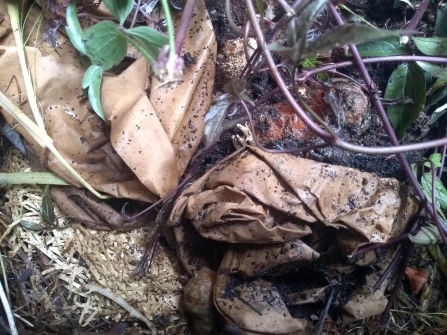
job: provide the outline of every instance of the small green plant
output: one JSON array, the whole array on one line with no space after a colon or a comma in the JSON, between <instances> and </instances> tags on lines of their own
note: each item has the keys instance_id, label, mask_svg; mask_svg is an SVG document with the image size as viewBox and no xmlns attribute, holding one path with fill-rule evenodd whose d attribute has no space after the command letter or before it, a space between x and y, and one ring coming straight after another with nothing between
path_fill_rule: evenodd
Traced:
<instances>
[{"instance_id":1,"label":"small green plant","mask_svg":"<svg viewBox=\"0 0 447 335\"><path fill-rule=\"evenodd\" d=\"M438 168L442 168L441 157L442 156L438 153L430 155L431 156L426 161L422 163L422 171L420 179L420 185L428 202L433 203L433 192L434 194L436 210L442 225L446 225L447 220L446 216L447 204L447 190L440 179L434 174L434 170ZM431 245L441 243L442 239L436 226L432 224L422 228L417 234L413 236L410 233L409 238L413 243L420 245ZM418 174L418 164L412 164L412 169L413 173L417 178ZM425 171L428 167L429 171Z\"/></svg>"},{"instance_id":2,"label":"small green plant","mask_svg":"<svg viewBox=\"0 0 447 335\"><path fill-rule=\"evenodd\" d=\"M278 42L274 42L268 45L269 50L277 53L291 60L295 66L307 58L313 57L319 53L327 52L335 48L341 47L347 44L354 44L363 43L399 34L400 32L380 29L370 26L354 24L347 24L337 27L307 43L307 34L318 15L326 5L329 0L316 0L305 8L299 18L295 18L290 21L287 32L287 47Z\"/></svg>"},{"instance_id":3,"label":"small green plant","mask_svg":"<svg viewBox=\"0 0 447 335\"><path fill-rule=\"evenodd\" d=\"M127 43L131 44L148 60L156 75L160 77L161 81L165 81L170 62L175 62L177 58L172 47L169 47L169 58L165 61L167 51L160 52L160 49L173 41L172 23L169 14L166 13L167 7L163 6L167 18L169 15L168 30L170 29L170 39L154 29L145 26L126 29L124 24L133 7L134 1L130 0L115 1L111 0L102 1L117 19L120 24L107 20L101 21L83 32L76 14L76 0L69 2L66 14L67 25L66 30L69 38L73 45L80 53L89 57L91 64L86 71L82 81L82 88L88 90L89 100L94 111L104 120L105 119L100 100L100 88L103 72L108 70L122 61L126 55Z\"/></svg>"}]
</instances>

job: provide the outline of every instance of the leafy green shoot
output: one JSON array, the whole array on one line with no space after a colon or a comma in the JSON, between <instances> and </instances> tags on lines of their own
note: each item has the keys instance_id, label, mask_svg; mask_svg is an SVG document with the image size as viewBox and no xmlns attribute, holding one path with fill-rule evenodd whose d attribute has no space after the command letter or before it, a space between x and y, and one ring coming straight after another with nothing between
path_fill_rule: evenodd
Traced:
<instances>
[{"instance_id":1,"label":"leafy green shoot","mask_svg":"<svg viewBox=\"0 0 447 335\"><path fill-rule=\"evenodd\" d=\"M67 25L66 30L68 37L75 48L82 54L88 56L92 65L88 67L82 81L82 88L87 89L89 100L92 107L96 114L105 120L100 99L100 89L103 72L108 70L119 63L125 58L127 50L127 43L134 45L139 52L145 57L153 67L159 54L161 47L169 43L168 38L154 29L147 27L137 27L130 29L126 29L122 27L127 17L130 13L133 7L134 2L130 0L105 0L104 3L121 24L118 25L111 21L105 20L97 23L83 32L76 13L76 1L71 1L67 7L66 16Z\"/></svg>"},{"instance_id":2,"label":"leafy green shoot","mask_svg":"<svg viewBox=\"0 0 447 335\"><path fill-rule=\"evenodd\" d=\"M327 3L327 0L316 0L306 7L299 17L290 21L287 32L287 46L284 46L278 42L274 42L267 46L272 51L277 53L284 57L290 59L296 66L305 59L331 50L335 48L339 48L349 44L359 44L397 35L402 32L385 30L366 25L354 24L346 24L335 28L326 33L321 35L311 42L307 42L307 33L317 16Z\"/></svg>"}]
</instances>

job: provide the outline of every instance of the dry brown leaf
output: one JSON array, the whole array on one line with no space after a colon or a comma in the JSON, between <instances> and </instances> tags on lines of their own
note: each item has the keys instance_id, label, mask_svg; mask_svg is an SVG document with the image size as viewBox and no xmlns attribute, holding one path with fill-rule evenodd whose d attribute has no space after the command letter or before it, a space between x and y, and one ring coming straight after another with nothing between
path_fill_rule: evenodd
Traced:
<instances>
[{"instance_id":1,"label":"dry brown leaf","mask_svg":"<svg viewBox=\"0 0 447 335\"><path fill-rule=\"evenodd\" d=\"M36 86L36 94L42 108L46 129L61 154L72 164L74 169L97 190L118 197L153 202L176 186L203 135L204 122L203 118L210 104L212 86L214 82L214 61L216 50L214 34L203 1L197 1L198 11L191 24L184 51L192 54L197 63L185 69L185 82L177 87L161 90L151 89L151 103L145 91L150 87L148 63L140 58L118 77L104 77L101 94L103 108L111 124L111 131L90 109L87 100L82 94L81 83L85 70L79 61L76 52L67 39L59 34L57 53L35 36L36 48L27 47L27 57ZM30 109L23 94L24 87L14 41L12 36L6 36L0 48L0 88L9 98L22 107L26 114L31 115ZM22 134L43 167L48 168L75 186L81 186L74 179L48 151L39 147L21 127L16 127L17 131ZM5 27L10 23L6 19L0 26ZM9 124L15 125L11 118L6 117ZM4 11L4 4L0 4L0 11ZM111 132L111 143L108 139Z\"/></svg>"},{"instance_id":2,"label":"dry brown leaf","mask_svg":"<svg viewBox=\"0 0 447 335\"><path fill-rule=\"evenodd\" d=\"M191 273L203 267L212 267L212 259L203 253L205 242L211 251L224 242L230 243L218 268L214 294L215 305L227 323L250 334L304 334L308 326L305 320L292 318L274 286L258 276L275 276L298 271L297 284L299 288L300 272L315 271L317 277L311 277L311 287L301 287L290 296L289 304L304 304L324 300L333 286L340 288L333 301L344 305L341 310L347 321L380 313L388 302L381 292L371 293L372 283L377 280L377 276L367 276L360 266L377 261L372 252L354 265L344 265L345 257L361 246L369 242L384 242L402 232L407 222L416 211L419 203L409 192L407 188L394 179L384 178L350 168L330 165L288 155L266 153L258 148L249 146L232 154L186 189L176 202L166 225L172 227L177 241L177 253L187 271ZM349 281L355 270L361 272L357 284ZM343 285L349 288L350 297L343 293ZM362 287L364 275L368 278L367 284ZM379 265L385 267L389 259Z\"/></svg>"}]
</instances>

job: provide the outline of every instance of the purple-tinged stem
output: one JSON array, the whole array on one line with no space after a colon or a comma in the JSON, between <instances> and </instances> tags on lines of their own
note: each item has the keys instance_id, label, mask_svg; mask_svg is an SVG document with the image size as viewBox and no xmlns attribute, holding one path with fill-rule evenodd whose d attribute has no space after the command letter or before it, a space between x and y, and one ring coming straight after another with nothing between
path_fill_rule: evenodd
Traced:
<instances>
[{"instance_id":1,"label":"purple-tinged stem","mask_svg":"<svg viewBox=\"0 0 447 335\"><path fill-rule=\"evenodd\" d=\"M381 320L381 324L384 325L388 321L390 314L391 309L395 302L397 297L398 292L400 288L403 278L410 256L413 245L410 241L401 247L407 249L404 253L404 257L398 266L400 266L399 271L396 277L395 283L391 294L389 298L388 297L388 302L382 314Z\"/></svg>"},{"instance_id":2,"label":"purple-tinged stem","mask_svg":"<svg viewBox=\"0 0 447 335\"><path fill-rule=\"evenodd\" d=\"M419 23L427 9L429 4L430 4L431 0L423 0L420 4L413 17L412 18L408 23L405 28L408 30L416 30L417 27Z\"/></svg>"},{"instance_id":3,"label":"purple-tinged stem","mask_svg":"<svg viewBox=\"0 0 447 335\"><path fill-rule=\"evenodd\" d=\"M397 62L420 61L434 63L443 64L447 64L447 58L445 57L416 56L412 55L405 55L403 56L395 56L375 57L367 58L361 60L366 64L376 63L391 62ZM355 61L346 61L327 65L313 69L306 70L302 72L297 76L297 80L302 81L306 80L308 77L324 71L330 71L334 69L347 67L355 64Z\"/></svg>"},{"instance_id":4,"label":"purple-tinged stem","mask_svg":"<svg viewBox=\"0 0 447 335\"><path fill-rule=\"evenodd\" d=\"M185 38L188 31L189 25L194 12L195 2L195 0L187 0L184 8L182 14L180 23L177 29L177 31L175 37L175 51L178 56L182 55L181 54L182 47L184 43Z\"/></svg>"},{"instance_id":5,"label":"purple-tinged stem","mask_svg":"<svg viewBox=\"0 0 447 335\"><path fill-rule=\"evenodd\" d=\"M408 239L408 233L406 233L389 239L387 242L383 243L371 243L361 247L354 252L351 256L352 257L357 257L372 251L384 248L399 243Z\"/></svg>"},{"instance_id":6,"label":"purple-tinged stem","mask_svg":"<svg viewBox=\"0 0 447 335\"><path fill-rule=\"evenodd\" d=\"M361 58L355 45L351 45L349 46L355 62L359 70L362 75L367 87L369 88L372 101L376 109L388 135L390 141L393 146L400 146L391 124L386 114L385 110L375 89L372 85L372 81ZM398 153L397 157L405 173L421 202L426 204L426 208L431 217L436 221L437 212L432 210L434 209L426 203L426 198L416 178L413 174L410 166L402 153ZM340 25L344 24L343 20L333 5L329 2L328 6L330 11L338 24ZM440 144L435 146L438 146L444 145L439 143Z\"/></svg>"},{"instance_id":7,"label":"purple-tinged stem","mask_svg":"<svg viewBox=\"0 0 447 335\"><path fill-rule=\"evenodd\" d=\"M136 5L134 14L131 22L130 29L134 27L136 20L136 19L139 9L141 2L141 0L138 0Z\"/></svg>"},{"instance_id":8,"label":"purple-tinged stem","mask_svg":"<svg viewBox=\"0 0 447 335\"><path fill-rule=\"evenodd\" d=\"M394 269L396 266L398 261L401 257L403 253L403 247L401 246L396 253L393 259L389 264L379 279L375 284L372 289L373 294L378 290L386 279Z\"/></svg>"}]
</instances>

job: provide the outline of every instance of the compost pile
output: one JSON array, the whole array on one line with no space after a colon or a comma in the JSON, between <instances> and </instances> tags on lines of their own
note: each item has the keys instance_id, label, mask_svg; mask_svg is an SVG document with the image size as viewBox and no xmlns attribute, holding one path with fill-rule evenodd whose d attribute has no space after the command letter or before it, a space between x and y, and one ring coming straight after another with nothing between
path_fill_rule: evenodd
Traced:
<instances>
[{"instance_id":1,"label":"compost pile","mask_svg":"<svg viewBox=\"0 0 447 335\"><path fill-rule=\"evenodd\" d=\"M123 60L102 68L97 82L93 73L90 84L85 86L87 62L97 66L88 48L91 35L84 33L85 55L62 27L70 28L69 1L42 1L26 8L27 18L22 35L28 37L26 49L18 48L9 3L0 3L0 91L9 99L12 113L2 104L2 201L0 210L3 280L20 334L284 334L337 334L359 328L366 332L380 329L379 316L390 307L390 300L408 316L395 315L389 328L397 330L415 316L412 330L430 323L442 329L446 322L407 312L417 304L422 312L445 309L445 299L440 282L441 249L412 246L407 237L418 213L422 218L420 196L406 180L398 156L345 150L319 135L318 130L334 129L333 136L359 147L389 147L392 143L358 72L325 72L302 80L292 70L280 48L274 59L281 81L293 74L297 84L287 83L294 99L307 108L306 116L299 117L264 62L246 60L260 56L254 27L245 26L250 17L244 2L231 1L230 21L223 2L196 0L179 55L183 66L181 81L167 84L157 70L164 62L161 34L152 32L158 58L149 63L137 29L147 25L164 32L164 11L153 1L137 1L120 34L126 34ZM102 19L117 14L103 2L82 1L71 7L80 18L80 29L89 32ZM425 111L413 120L401 144L433 140L435 125ZM309 40L335 27L335 16L325 6L307 35ZM285 14L280 4L265 1L265 25L278 26ZM350 3L339 9L349 21L362 16L375 20L362 4ZM331 54L318 53L309 69L322 62L333 63L353 56L334 48ZM176 32L182 25L189 1L184 4L170 2ZM369 67L382 91L394 66ZM388 272L405 258L406 280L403 287ZM401 155L411 163L418 163L426 152L424 147ZM288 42L286 26L276 32L278 40ZM0 314L0 325L7 331L13 331L4 314ZM21 49L29 67L29 83L24 74ZM101 53L119 53L118 42L115 48L103 47ZM33 177L12 182L16 175ZM399 250L390 241L404 241ZM35 99L29 94L29 84L34 87ZM446 99L440 95L434 107ZM240 78L250 78L248 87ZM304 153L295 149L310 146ZM390 99L394 106L401 100Z\"/></svg>"}]
</instances>

